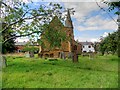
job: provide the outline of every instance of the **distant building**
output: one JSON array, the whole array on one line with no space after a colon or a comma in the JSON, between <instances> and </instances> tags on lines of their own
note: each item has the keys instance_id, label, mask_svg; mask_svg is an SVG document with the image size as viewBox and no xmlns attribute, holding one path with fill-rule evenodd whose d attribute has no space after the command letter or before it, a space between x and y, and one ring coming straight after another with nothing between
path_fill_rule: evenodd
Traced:
<instances>
[{"instance_id":1,"label":"distant building","mask_svg":"<svg viewBox=\"0 0 120 90\"><path fill-rule=\"evenodd\" d=\"M17 52L19 53L20 51L21 53L25 45L29 43L30 42L17 42L15 43L16 51ZM37 46L38 48L39 44L36 42L32 42L28 45L33 46Z\"/></svg>"},{"instance_id":2,"label":"distant building","mask_svg":"<svg viewBox=\"0 0 120 90\"><path fill-rule=\"evenodd\" d=\"M86 42L88 41L84 42L80 42L80 43L82 47L82 52L95 52L95 50L92 42Z\"/></svg>"}]
</instances>

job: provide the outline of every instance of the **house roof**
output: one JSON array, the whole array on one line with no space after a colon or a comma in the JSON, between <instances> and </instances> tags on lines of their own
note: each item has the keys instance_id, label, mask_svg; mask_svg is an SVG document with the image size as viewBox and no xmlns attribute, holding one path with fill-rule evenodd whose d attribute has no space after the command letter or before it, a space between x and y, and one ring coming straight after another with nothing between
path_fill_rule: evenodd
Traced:
<instances>
[{"instance_id":1,"label":"house roof","mask_svg":"<svg viewBox=\"0 0 120 90\"><path fill-rule=\"evenodd\" d=\"M92 45L94 43L90 42L86 42L88 41L84 42L78 42L82 45Z\"/></svg>"},{"instance_id":2,"label":"house roof","mask_svg":"<svg viewBox=\"0 0 120 90\"><path fill-rule=\"evenodd\" d=\"M16 42L15 45L17 45L20 46L18 45L22 46L27 44L27 42Z\"/></svg>"},{"instance_id":3,"label":"house roof","mask_svg":"<svg viewBox=\"0 0 120 90\"><path fill-rule=\"evenodd\" d=\"M16 42L15 45L18 46L23 46L27 44L29 42ZM37 46L39 44L37 42L33 42L33 44L31 41L30 45L34 45Z\"/></svg>"}]
</instances>

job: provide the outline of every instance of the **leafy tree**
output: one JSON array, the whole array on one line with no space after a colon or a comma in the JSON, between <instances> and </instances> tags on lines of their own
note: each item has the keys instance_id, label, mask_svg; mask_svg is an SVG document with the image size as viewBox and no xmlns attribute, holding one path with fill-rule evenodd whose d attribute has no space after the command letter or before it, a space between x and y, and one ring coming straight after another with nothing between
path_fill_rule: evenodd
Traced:
<instances>
[{"instance_id":1,"label":"leafy tree","mask_svg":"<svg viewBox=\"0 0 120 90\"><path fill-rule=\"evenodd\" d=\"M118 15L118 21L117 19L118 23L117 22L118 25L118 40L117 38L118 42L118 46L117 44L118 52L118 57L120 57L120 0L119 0L116 2L108 2L103 0L103 2L107 4L109 8L107 9L110 11L117 9L117 10L119 10L114 13Z\"/></svg>"},{"instance_id":2,"label":"leafy tree","mask_svg":"<svg viewBox=\"0 0 120 90\"><path fill-rule=\"evenodd\" d=\"M42 35L42 39L43 43L45 41L47 41L49 44L49 49L53 49L57 47L60 48L61 44L61 42L65 41L66 39L66 34L64 28L64 26L60 21L56 15L51 22L49 23L51 24L48 24L44 25L44 34ZM48 47L48 46L44 46L47 47Z\"/></svg>"},{"instance_id":3,"label":"leafy tree","mask_svg":"<svg viewBox=\"0 0 120 90\"><path fill-rule=\"evenodd\" d=\"M28 52L34 52L35 53L39 51L39 48L34 46L25 46L22 51L26 52L30 51Z\"/></svg>"},{"instance_id":4,"label":"leafy tree","mask_svg":"<svg viewBox=\"0 0 120 90\"><path fill-rule=\"evenodd\" d=\"M10 40L4 44L2 46L2 53L5 53L10 52L8 53L14 52L15 49L16 51L15 45L15 41L14 40L16 39L12 39ZM11 30L9 30L5 31L3 34L2 32L3 40L7 40L6 39L11 37L16 35L11 32L9 31ZM5 24L2 24L2 27L5 27L3 25Z\"/></svg>"},{"instance_id":5,"label":"leafy tree","mask_svg":"<svg viewBox=\"0 0 120 90\"><path fill-rule=\"evenodd\" d=\"M101 54L102 53L103 56L107 47L106 46L106 42L107 40L106 39L100 43L100 48L99 46L100 50Z\"/></svg>"},{"instance_id":6,"label":"leafy tree","mask_svg":"<svg viewBox=\"0 0 120 90\"><path fill-rule=\"evenodd\" d=\"M10 40L18 37L22 37L31 35L35 33L40 34L38 33L42 33L42 26L44 23L48 23L50 20L54 15L58 15L60 18L61 13L60 12L61 6L58 4L54 4L50 3L49 6L41 5L40 6L38 9L33 9L31 8L23 2L18 2L20 1L16 2L14 1L12 6L9 6L11 5L5 3L4 1L0 1L1 10L4 9L6 10L4 12L3 10L2 16L3 14L3 18L1 19L5 20L1 22L6 23L6 25L0 32L0 34L5 33L3 32L8 31L8 29L13 33L17 35L15 36L13 36L7 39L2 42L3 44ZM32 21L28 23L25 21L30 20ZM50 8L51 7L53 8Z\"/></svg>"},{"instance_id":7,"label":"leafy tree","mask_svg":"<svg viewBox=\"0 0 120 90\"><path fill-rule=\"evenodd\" d=\"M108 52L112 52L112 54L116 54L114 53L116 52L118 48L117 47L118 41L117 37L118 39L118 32L113 32L115 33L110 34L101 41L100 46L100 50L103 56L105 52L110 53Z\"/></svg>"},{"instance_id":8,"label":"leafy tree","mask_svg":"<svg viewBox=\"0 0 120 90\"><path fill-rule=\"evenodd\" d=\"M38 7L40 8L31 8L23 2L18 0L8 0L8 2L6 2L3 0L1 0L0 3L1 17L2 15L1 19L1 23L5 23L6 24L5 27L3 27L0 31L0 41L1 45L5 46L4 45L9 41L19 37L31 36L34 37L37 35L35 34L40 35L43 31L42 26L47 23L49 23L52 17L56 15L59 17L61 17L61 14L62 8L59 4L55 3L50 3L49 6L47 6L43 5L43 4ZM8 38L3 39L3 33L8 32L8 31L12 33L13 35L14 33L13 37L12 35ZM27 22L28 19L31 22Z\"/></svg>"},{"instance_id":9,"label":"leafy tree","mask_svg":"<svg viewBox=\"0 0 120 90\"><path fill-rule=\"evenodd\" d=\"M99 42L95 42L94 41L93 46L96 52L100 51L99 50Z\"/></svg>"}]
</instances>

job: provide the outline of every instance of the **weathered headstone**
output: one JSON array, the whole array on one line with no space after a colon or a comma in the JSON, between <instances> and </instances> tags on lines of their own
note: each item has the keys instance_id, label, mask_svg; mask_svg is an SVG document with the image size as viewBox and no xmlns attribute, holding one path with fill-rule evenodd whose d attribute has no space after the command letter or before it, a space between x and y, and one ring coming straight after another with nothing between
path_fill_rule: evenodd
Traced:
<instances>
[{"instance_id":1,"label":"weathered headstone","mask_svg":"<svg viewBox=\"0 0 120 90\"><path fill-rule=\"evenodd\" d=\"M7 60L5 56L1 56L1 59L2 63L0 64L1 68L3 68L7 67Z\"/></svg>"},{"instance_id":2,"label":"weathered headstone","mask_svg":"<svg viewBox=\"0 0 120 90\"><path fill-rule=\"evenodd\" d=\"M78 54L77 56L76 52L73 52L73 62L78 62Z\"/></svg>"},{"instance_id":3,"label":"weathered headstone","mask_svg":"<svg viewBox=\"0 0 120 90\"><path fill-rule=\"evenodd\" d=\"M60 54L61 59L65 59L65 54L66 53L62 52Z\"/></svg>"},{"instance_id":4,"label":"weathered headstone","mask_svg":"<svg viewBox=\"0 0 120 90\"><path fill-rule=\"evenodd\" d=\"M73 50L73 62L78 62L78 58L77 49L77 45L74 45Z\"/></svg>"},{"instance_id":5,"label":"weathered headstone","mask_svg":"<svg viewBox=\"0 0 120 90\"><path fill-rule=\"evenodd\" d=\"M34 52L30 52L29 51L30 57L34 57Z\"/></svg>"},{"instance_id":6,"label":"weathered headstone","mask_svg":"<svg viewBox=\"0 0 120 90\"><path fill-rule=\"evenodd\" d=\"M39 53L38 56L38 57L42 58L43 54Z\"/></svg>"},{"instance_id":7,"label":"weathered headstone","mask_svg":"<svg viewBox=\"0 0 120 90\"><path fill-rule=\"evenodd\" d=\"M68 55L69 60L71 57L72 59L73 54L72 56L72 52L69 52Z\"/></svg>"},{"instance_id":8,"label":"weathered headstone","mask_svg":"<svg viewBox=\"0 0 120 90\"><path fill-rule=\"evenodd\" d=\"M25 57L30 57L30 56L29 52L25 52Z\"/></svg>"},{"instance_id":9,"label":"weathered headstone","mask_svg":"<svg viewBox=\"0 0 120 90\"><path fill-rule=\"evenodd\" d=\"M60 52L60 57L62 60L62 52Z\"/></svg>"},{"instance_id":10,"label":"weathered headstone","mask_svg":"<svg viewBox=\"0 0 120 90\"><path fill-rule=\"evenodd\" d=\"M89 54L89 59L92 59L90 60L94 59L94 54L95 53L91 52Z\"/></svg>"},{"instance_id":11,"label":"weathered headstone","mask_svg":"<svg viewBox=\"0 0 120 90\"><path fill-rule=\"evenodd\" d=\"M34 52L26 52L25 55L25 57L34 57Z\"/></svg>"}]
</instances>

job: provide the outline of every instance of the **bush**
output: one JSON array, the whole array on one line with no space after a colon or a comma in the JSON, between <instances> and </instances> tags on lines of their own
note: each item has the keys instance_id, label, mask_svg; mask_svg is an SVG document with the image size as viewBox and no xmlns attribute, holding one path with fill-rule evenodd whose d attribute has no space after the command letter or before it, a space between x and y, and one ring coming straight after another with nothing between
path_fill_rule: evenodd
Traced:
<instances>
[{"instance_id":1,"label":"bush","mask_svg":"<svg viewBox=\"0 0 120 90\"><path fill-rule=\"evenodd\" d=\"M27 52L28 51L36 53L38 53L39 49L39 48L32 46L28 46L30 47L24 47L22 51Z\"/></svg>"}]
</instances>

